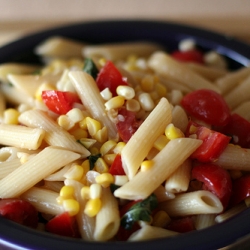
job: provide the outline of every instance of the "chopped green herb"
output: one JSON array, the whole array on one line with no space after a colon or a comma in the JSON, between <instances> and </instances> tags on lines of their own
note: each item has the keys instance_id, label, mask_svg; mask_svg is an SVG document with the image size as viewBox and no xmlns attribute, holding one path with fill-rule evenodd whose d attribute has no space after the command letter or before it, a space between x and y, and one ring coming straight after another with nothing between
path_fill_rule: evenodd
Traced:
<instances>
[{"instance_id":1,"label":"chopped green herb","mask_svg":"<svg viewBox=\"0 0 250 250\"><path fill-rule=\"evenodd\" d=\"M121 219L121 226L128 230L130 230L136 221L145 221L149 222L151 220L150 216L153 210L157 207L158 203L156 196L153 194L146 199L133 205L123 216Z\"/></svg>"},{"instance_id":2,"label":"chopped green herb","mask_svg":"<svg viewBox=\"0 0 250 250\"><path fill-rule=\"evenodd\" d=\"M110 189L113 194L117 188L118 189L120 186L119 186L115 184L111 183L110 185Z\"/></svg>"},{"instance_id":3,"label":"chopped green herb","mask_svg":"<svg viewBox=\"0 0 250 250\"><path fill-rule=\"evenodd\" d=\"M91 171L94 167L95 163L100 156L101 158L101 154L96 154L98 155L91 155L88 157L87 158L89 161L90 165L90 169Z\"/></svg>"},{"instance_id":4,"label":"chopped green herb","mask_svg":"<svg viewBox=\"0 0 250 250\"><path fill-rule=\"evenodd\" d=\"M84 62L84 64L83 71L87 73L93 77L95 79L96 79L98 72L99 72L96 66L93 61L89 58L86 58Z\"/></svg>"}]
</instances>

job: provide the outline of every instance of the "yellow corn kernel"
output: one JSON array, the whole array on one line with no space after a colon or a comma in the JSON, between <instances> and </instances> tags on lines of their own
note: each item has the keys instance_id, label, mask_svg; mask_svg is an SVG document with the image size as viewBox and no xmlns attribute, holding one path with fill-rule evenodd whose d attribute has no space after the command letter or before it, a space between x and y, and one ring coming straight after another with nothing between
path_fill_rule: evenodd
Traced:
<instances>
[{"instance_id":1,"label":"yellow corn kernel","mask_svg":"<svg viewBox=\"0 0 250 250\"><path fill-rule=\"evenodd\" d=\"M175 127L172 123L170 124L166 127L165 132L166 137L170 140L179 138L184 137L184 135L182 131L179 128Z\"/></svg>"},{"instance_id":2,"label":"yellow corn kernel","mask_svg":"<svg viewBox=\"0 0 250 250\"><path fill-rule=\"evenodd\" d=\"M195 134L197 130L197 127L193 125L191 125L189 129L189 134Z\"/></svg>"},{"instance_id":3,"label":"yellow corn kernel","mask_svg":"<svg viewBox=\"0 0 250 250\"><path fill-rule=\"evenodd\" d=\"M77 180L81 180L81 179L83 176L84 170L82 166L77 164L74 164L74 165L70 167L70 168L64 175L65 178L70 179Z\"/></svg>"},{"instance_id":4,"label":"yellow corn kernel","mask_svg":"<svg viewBox=\"0 0 250 250\"><path fill-rule=\"evenodd\" d=\"M80 128L86 130L87 130L87 127L86 118L82 119L80 122L79 120L79 124L78 122Z\"/></svg>"},{"instance_id":5,"label":"yellow corn kernel","mask_svg":"<svg viewBox=\"0 0 250 250\"><path fill-rule=\"evenodd\" d=\"M74 197L74 191L75 191L73 186L63 186L60 191L60 197L62 197L64 199L69 199Z\"/></svg>"},{"instance_id":6,"label":"yellow corn kernel","mask_svg":"<svg viewBox=\"0 0 250 250\"><path fill-rule=\"evenodd\" d=\"M146 171L152 167L154 163L152 160L146 160L142 162L141 165L141 170L142 172Z\"/></svg>"},{"instance_id":7,"label":"yellow corn kernel","mask_svg":"<svg viewBox=\"0 0 250 250\"><path fill-rule=\"evenodd\" d=\"M160 151L161 150L163 149L170 140L164 135L160 135L156 140L153 145L154 147L155 148Z\"/></svg>"},{"instance_id":8,"label":"yellow corn kernel","mask_svg":"<svg viewBox=\"0 0 250 250\"><path fill-rule=\"evenodd\" d=\"M10 124L17 125L18 123L18 118L20 114L16 109L10 108L8 109L6 109L3 114L3 122L6 124Z\"/></svg>"},{"instance_id":9,"label":"yellow corn kernel","mask_svg":"<svg viewBox=\"0 0 250 250\"><path fill-rule=\"evenodd\" d=\"M108 139L108 130L106 126L105 125L102 129L98 130L94 136L93 136L98 142L103 143L107 141Z\"/></svg>"},{"instance_id":10,"label":"yellow corn kernel","mask_svg":"<svg viewBox=\"0 0 250 250\"><path fill-rule=\"evenodd\" d=\"M106 88L100 92L101 95L103 100L107 101L111 99L112 98L112 94L110 90L108 89L110 88Z\"/></svg>"},{"instance_id":11,"label":"yellow corn kernel","mask_svg":"<svg viewBox=\"0 0 250 250\"><path fill-rule=\"evenodd\" d=\"M108 165L100 156L95 163L95 167L94 167L96 171L102 174L102 173L106 173L110 170L109 169Z\"/></svg>"},{"instance_id":12,"label":"yellow corn kernel","mask_svg":"<svg viewBox=\"0 0 250 250\"><path fill-rule=\"evenodd\" d=\"M250 197L249 197L245 198L244 202L245 200L245 205L248 207L250 207Z\"/></svg>"},{"instance_id":13,"label":"yellow corn kernel","mask_svg":"<svg viewBox=\"0 0 250 250\"><path fill-rule=\"evenodd\" d=\"M116 154L120 154L122 150L126 144L125 142L118 142L116 146L114 147L113 152Z\"/></svg>"},{"instance_id":14,"label":"yellow corn kernel","mask_svg":"<svg viewBox=\"0 0 250 250\"><path fill-rule=\"evenodd\" d=\"M102 186L100 184L94 183L90 185L90 199L92 199L101 198L102 188Z\"/></svg>"},{"instance_id":15,"label":"yellow corn kernel","mask_svg":"<svg viewBox=\"0 0 250 250\"><path fill-rule=\"evenodd\" d=\"M130 99L134 98L135 94L135 92L133 88L129 86L124 86L120 85L122 86L118 86L116 90L116 91L118 95L123 97L127 100L132 100Z\"/></svg>"},{"instance_id":16,"label":"yellow corn kernel","mask_svg":"<svg viewBox=\"0 0 250 250\"><path fill-rule=\"evenodd\" d=\"M96 147L93 147L89 148L89 150L92 155L96 155L100 153L98 148Z\"/></svg>"},{"instance_id":17,"label":"yellow corn kernel","mask_svg":"<svg viewBox=\"0 0 250 250\"><path fill-rule=\"evenodd\" d=\"M90 169L90 163L88 159L84 161L83 162L81 165L83 167L83 171L85 175Z\"/></svg>"},{"instance_id":18,"label":"yellow corn kernel","mask_svg":"<svg viewBox=\"0 0 250 250\"><path fill-rule=\"evenodd\" d=\"M107 110L116 109L122 107L125 101L125 98L121 96L117 96L115 97L114 97L109 100L105 103L105 106Z\"/></svg>"},{"instance_id":19,"label":"yellow corn kernel","mask_svg":"<svg viewBox=\"0 0 250 250\"><path fill-rule=\"evenodd\" d=\"M144 77L141 81L140 85L142 90L146 92L149 92L153 90L154 88L154 77L150 75L148 75Z\"/></svg>"},{"instance_id":20,"label":"yellow corn kernel","mask_svg":"<svg viewBox=\"0 0 250 250\"><path fill-rule=\"evenodd\" d=\"M113 162L116 156L116 154L105 154L103 157L103 158L108 165L110 166Z\"/></svg>"},{"instance_id":21,"label":"yellow corn kernel","mask_svg":"<svg viewBox=\"0 0 250 250\"><path fill-rule=\"evenodd\" d=\"M88 132L85 130L78 128L76 129L74 129L70 131L70 135L71 134L76 138L74 139L79 140L83 138L87 138L88 136Z\"/></svg>"},{"instance_id":22,"label":"yellow corn kernel","mask_svg":"<svg viewBox=\"0 0 250 250\"><path fill-rule=\"evenodd\" d=\"M153 91L149 93L153 101L155 101L159 99L159 95L158 95L157 91Z\"/></svg>"},{"instance_id":23,"label":"yellow corn kernel","mask_svg":"<svg viewBox=\"0 0 250 250\"><path fill-rule=\"evenodd\" d=\"M42 91L47 90L54 90L56 89L55 86L51 85L53 84L46 83L44 83L40 85L36 91L35 96L36 100L41 101L42 101Z\"/></svg>"},{"instance_id":24,"label":"yellow corn kernel","mask_svg":"<svg viewBox=\"0 0 250 250\"><path fill-rule=\"evenodd\" d=\"M85 120L86 118L86 123L88 131L90 135L90 136L94 136L97 132L99 130L103 127L102 126L100 122L90 117L86 117Z\"/></svg>"},{"instance_id":25,"label":"yellow corn kernel","mask_svg":"<svg viewBox=\"0 0 250 250\"><path fill-rule=\"evenodd\" d=\"M66 211L68 212L70 216L74 216L75 215L79 212L80 208L80 206L78 202L79 201L77 201L74 199L67 199L62 201L64 202L62 203L63 207L65 210Z\"/></svg>"},{"instance_id":26,"label":"yellow corn kernel","mask_svg":"<svg viewBox=\"0 0 250 250\"><path fill-rule=\"evenodd\" d=\"M96 183L97 183L101 185L105 188L109 186L110 186L110 184L114 183L114 178L112 174L108 173L103 173L95 177Z\"/></svg>"},{"instance_id":27,"label":"yellow corn kernel","mask_svg":"<svg viewBox=\"0 0 250 250\"><path fill-rule=\"evenodd\" d=\"M161 83L157 83L155 86L155 89L157 93L159 96L160 97L166 97L167 91L166 87L162 84Z\"/></svg>"},{"instance_id":28,"label":"yellow corn kernel","mask_svg":"<svg viewBox=\"0 0 250 250\"><path fill-rule=\"evenodd\" d=\"M152 226L160 227L162 228L166 226L171 220L171 219L168 214L165 211L161 210L159 211L154 215L153 219Z\"/></svg>"},{"instance_id":29,"label":"yellow corn kernel","mask_svg":"<svg viewBox=\"0 0 250 250\"><path fill-rule=\"evenodd\" d=\"M87 216L92 217L96 216L100 210L101 209L101 205L102 205L101 201L98 197L97 199L92 199L88 200L85 206L84 212Z\"/></svg>"},{"instance_id":30,"label":"yellow corn kernel","mask_svg":"<svg viewBox=\"0 0 250 250\"><path fill-rule=\"evenodd\" d=\"M101 67L102 67L106 64L107 60L106 58L100 58L98 62Z\"/></svg>"},{"instance_id":31,"label":"yellow corn kernel","mask_svg":"<svg viewBox=\"0 0 250 250\"><path fill-rule=\"evenodd\" d=\"M73 121L71 121L67 115L60 115L57 120L58 125L64 129L67 130L69 130L74 127L75 123L74 125Z\"/></svg>"},{"instance_id":32,"label":"yellow corn kernel","mask_svg":"<svg viewBox=\"0 0 250 250\"><path fill-rule=\"evenodd\" d=\"M133 99L129 100L128 99L125 105L126 109L133 112L138 112L140 109L140 104L137 100Z\"/></svg>"},{"instance_id":33,"label":"yellow corn kernel","mask_svg":"<svg viewBox=\"0 0 250 250\"><path fill-rule=\"evenodd\" d=\"M21 152L16 155L20 158L20 163L23 164L27 162L30 158L30 154L26 153L23 152L22 154Z\"/></svg>"},{"instance_id":34,"label":"yellow corn kernel","mask_svg":"<svg viewBox=\"0 0 250 250\"><path fill-rule=\"evenodd\" d=\"M117 144L114 140L109 140L104 143L103 144L100 149L100 152L102 156L103 156L111 151Z\"/></svg>"},{"instance_id":35,"label":"yellow corn kernel","mask_svg":"<svg viewBox=\"0 0 250 250\"><path fill-rule=\"evenodd\" d=\"M66 114L69 118L74 124L79 122L83 120L84 118L82 111L78 108L75 108L71 109L71 110L66 113L68 114Z\"/></svg>"},{"instance_id":36,"label":"yellow corn kernel","mask_svg":"<svg viewBox=\"0 0 250 250\"><path fill-rule=\"evenodd\" d=\"M243 175L241 171L239 170L230 170L229 172L232 179L236 179L241 177Z\"/></svg>"},{"instance_id":37,"label":"yellow corn kernel","mask_svg":"<svg viewBox=\"0 0 250 250\"><path fill-rule=\"evenodd\" d=\"M79 141L85 148L90 149L96 142L96 140L95 139L87 138L80 138Z\"/></svg>"},{"instance_id":38,"label":"yellow corn kernel","mask_svg":"<svg viewBox=\"0 0 250 250\"><path fill-rule=\"evenodd\" d=\"M81 188L81 195L82 199L86 200L90 199L90 187L89 186L85 186Z\"/></svg>"},{"instance_id":39,"label":"yellow corn kernel","mask_svg":"<svg viewBox=\"0 0 250 250\"><path fill-rule=\"evenodd\" d=\"M153 110L155 106L154 102L151 97L149 93L141 93L138 97L139 102L143 110L147 111L151 111Z\"/></svg>"}]
</instances>

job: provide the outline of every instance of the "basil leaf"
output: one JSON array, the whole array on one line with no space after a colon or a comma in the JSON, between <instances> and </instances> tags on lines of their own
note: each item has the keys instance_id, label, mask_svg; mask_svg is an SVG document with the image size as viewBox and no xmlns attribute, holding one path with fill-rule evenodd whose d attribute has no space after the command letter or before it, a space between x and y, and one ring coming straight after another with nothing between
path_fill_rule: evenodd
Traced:
<instances>
[{"instance_id":1,"label":"basil leaf","mask_svg":"<svg viewBox=\"0 0 250 250\"><path fill-rule=\"evenodd\" d=\"M87 58L84 60L84 64L83 71L87 73L93 77L95 80L97 76L97 75L99 72L96 66L93 61L89 58Z\"/></svg>"},{"instance_id":2,"label":"basil leaf","mask_svg":"<svg viewBox=\"0 0 250 250\"><path fill-rule=\"evenodd\" d=\"M96 154L98 155L91 155L86 158L89 160L90 165L90 169L91 171L94 167L95 163L100 156L101 158L101 154Z\"/></svg>"},{"instance_id":3,"label":"basil leaf","mask_svg":"<svg viewBox=\"0 0 250 250\"><path fill-rule=\"evenodd\" d=\"M123 216L121 219L121 226L128 230L130 230L133 226L136 221L140 221L140 220L149 222L151 219L150 214L151 216L152 211L157 207L158 203L156 196L153 194L146 199L133 205Z\"/></svg>"}]
</instances>

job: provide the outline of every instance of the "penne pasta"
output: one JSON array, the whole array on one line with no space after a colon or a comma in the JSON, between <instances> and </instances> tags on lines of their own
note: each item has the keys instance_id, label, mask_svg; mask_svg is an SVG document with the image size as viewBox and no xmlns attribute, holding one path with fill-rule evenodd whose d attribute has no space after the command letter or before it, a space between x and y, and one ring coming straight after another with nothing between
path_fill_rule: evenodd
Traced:
<instances>
[{"instance_id":1,"label":"penne pasta","mask_svg":"<svg viewBox=\"0 0 250 250\"><path fill-rule=\"evenodd\" d=\"M185 111L181 106L177 105L173 107L172 114L172 123L183 132L185 133L186 131L187 125L188 127L188 121L189 123L188 117Z\"/></svg>"},{"instance_id":2,"label":"penne pasta","mask_svg":"<svg viewBox=\"0 0 250 250\"><path fill-rule=\"evenodd\" d=\"M235 113L241 116L247 120L250 121L250 114L249 109L250 111L250 101L246 101L244 102L243 102L236 108L231 112L234 113Z\"/></svg>"},{"instance_id":3,"label":"penne pasta","mask_svg":"<svg viewBox=\"0 0 250 250\"><path fill-rule=\"evenodd\" d=\"M10 161L1 162L0 165L0 179L2 179L12 172L19 167L20 167L21 163L19 159L17 157L16 159L8 160Z\"/></svg>"},{"instance_id":4,"label":"penne pasta","mask_svg":"<svg viewBox=\"0 0 250 250\"><path fill-rule=\"evenodd\" d=\"M146 198L170 176L199 146L203 143L199 140L189 138L173 139L152 159L153 163L152 167L146 171L141 171L136 174L132 179L114 192L114 195L119 198L127 199L132 200L144 199Z\"/></svg>"},{"instance_id":5,"label":"penne pasta","mask_svg":"<svg viewBox=\"0 0 250 250\"><path fill-rule=\"evenodd\" d=\"M195 228L198 230L206 228L211 226L215 224L216 224L215 219L216 215L214 214L200 214L195 217Z\"/></svg>"},{"instance_id":6,"label":"penne pasta","mask_svg":"<svg viewBox=\"0 0 250 250\"><path fill-rule=\"evenodd\" d=\"M170 123L172 118L171 113L171 108L166 98L162 98L158 104L139 128L128 142L123 149L121 153L122 162L124 170L126 173L129 179L133 178L138 170L142 161L146 157L153 145L153 144L158 137L159 136L164 133L166 126Z\"/></svg>"}]
</instances>

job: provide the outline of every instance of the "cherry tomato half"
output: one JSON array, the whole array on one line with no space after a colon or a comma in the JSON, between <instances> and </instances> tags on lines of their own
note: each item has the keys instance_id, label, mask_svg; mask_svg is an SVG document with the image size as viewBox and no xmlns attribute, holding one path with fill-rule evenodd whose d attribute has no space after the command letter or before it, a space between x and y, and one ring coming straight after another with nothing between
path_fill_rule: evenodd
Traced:
<instances>
[{"instance_id":1,"label":"cherry tomato half","mask_svg":"<svg viewBox=\"0 0 250 250\"><path fill-rule=\"evenodd\" d=\"M183 62L192 62L202 64L204 63L203 54L202 52L196 49L192 49L194 50L184 51L180 51L178 50L171 53L171 56L177 60Z\"/></svg>"}]
</instances>

